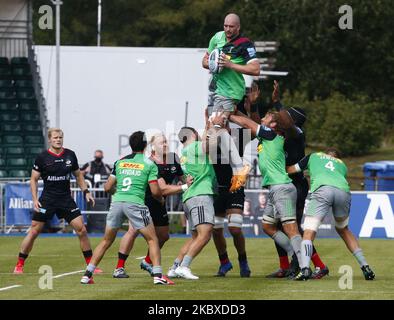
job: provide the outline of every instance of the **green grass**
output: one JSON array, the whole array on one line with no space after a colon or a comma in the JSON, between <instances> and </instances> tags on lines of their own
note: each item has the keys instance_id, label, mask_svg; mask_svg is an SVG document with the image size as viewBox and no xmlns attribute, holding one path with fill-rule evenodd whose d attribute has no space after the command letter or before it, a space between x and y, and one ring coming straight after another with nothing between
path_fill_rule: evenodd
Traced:
<instances>
[{"instance_id":1,"label":"green grass","mask_svg":"<svg viewBox=\"0 0 394 320\"><path fill-rule=\"evenodd\" d=\"M316 246L323 259L330 269L330 276L323 279L304 282L298 282L281 279L268 280L264 276L277 268L277 260L272 239L247 238L247 246L249 261L252 272L252 278L240 278L236 254L231 242L228 238L228 249L234 268L225 278L213 278L218 266L218 259L212 241L193 262L191 270L201 278L196 281L176 279L176 286L154 286L151 277L145 272L139 269L139 262L136 258L144 255L147 247L141 238L137 239L135 247L127 263L127 269L131 277L127 279L112 279L112 272L117 259L118 239L107 253L100 266L106 273L95 276L95 285L79 285L80 273L53 279L53 289L39 289L38 282L42 275L37 272L41 265L50 265L56 275L85 269L77 238L39 238L25 266L25 275L15 275L11 274L22 237L1 237L0 242L0 288L16 285L22 285L20 287L0 292L0 299L132 299L152 300L163 299L173 300L186 299L218 299L222 300L231 299L253 300L260 299L394 299L394 276L392 269L394 262L394 240L360 240L367 259L373 268L377 276L375 281L365 281L355 260L339 239L324 239L316 241ZM165 271L171 264L180 247L186 239L182 238L172 238L164 247L162 253L162 264ZM340 265L350 265L353 269L353 290L341 290L337 282L341 276L338 272ZM95 247L101 238L91 238L92 244Z\"/></svg>"}]
</instances>

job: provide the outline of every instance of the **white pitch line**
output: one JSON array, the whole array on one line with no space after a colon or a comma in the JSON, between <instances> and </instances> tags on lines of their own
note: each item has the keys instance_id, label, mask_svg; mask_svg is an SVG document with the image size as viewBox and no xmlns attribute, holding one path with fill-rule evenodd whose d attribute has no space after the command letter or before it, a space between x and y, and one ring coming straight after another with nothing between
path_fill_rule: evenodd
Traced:
<instances>
[{"instance_id":1,"label":"white pitch line","mask_svg":"<svg viewBox=\"0 0 394 320\"><path fill-rule=\"evenodd\" d=\"M70 275L80 273L86 270L79 270L77 271L71 272L62 274L55 276L51 277L54 279L59 278Z\"/></svg>"},{"instance_id":2,"label":"white pitch line","mask_svg":"<svg viewBox=\"0 0 394 320\"><path fill-rule=\"evenodd\" d=\"M22 285L12 285L14 286L3 287L5 288L0 288L0 291L4 291L15 288L20 287L22 287Z\"/></svg>"},{"instance_id":3,"label":"white pitch line","mask_svg":"<svg viewBox=\"0 0 394 320\"><path fill-rule=\"evenodd\" d=\"M70 275L76 274L84 271L86 270L80 270L76 271L67 273L60 274L52 277L52 279L55 279ZM0 288L0 291L4 291L9 290L15 288L21 287L24 285L11 285L13 286L3 287L5 288Z\"/></svg>"}]
</instances>

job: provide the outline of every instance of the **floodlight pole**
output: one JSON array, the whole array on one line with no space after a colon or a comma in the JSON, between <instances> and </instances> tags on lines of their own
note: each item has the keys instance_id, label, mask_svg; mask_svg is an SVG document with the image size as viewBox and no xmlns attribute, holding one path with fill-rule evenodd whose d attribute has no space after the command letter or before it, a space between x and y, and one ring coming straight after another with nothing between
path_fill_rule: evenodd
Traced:
<instances>
[{"instance_id":1,"label":"floodlight pole","mask_svg":"<svg viewBox=\"0 0 394 320\"><path fill-rule=\"evenodd\" d=\"M62 1L58 0L51 0L52 4L56 5L56 121L55 123L57 128L61 127L60 126L60 7L63 3Z\"/></svg>"},{"instance_id":2,"label":"floodlight pole","mask_svg":"<svg viewBox=\"0 0 394 320\"><path fill-rule=\"evenodd\" d=\"M184 126L187 126L188 118L188 111L189 103L187 100L185 103L185 115Z\"/></svg>"},{"instance_id":3,"label":"floodlight pole","mask_svg":"<svg viewBox=\"0 0 394 320\"><path fill-rule=\"evenodd\" d=\"M101 0L98 0L98 9L97 26L97 46L100 46L101 44L101 21L102 11Z\"/></svg>"}]
</instances>

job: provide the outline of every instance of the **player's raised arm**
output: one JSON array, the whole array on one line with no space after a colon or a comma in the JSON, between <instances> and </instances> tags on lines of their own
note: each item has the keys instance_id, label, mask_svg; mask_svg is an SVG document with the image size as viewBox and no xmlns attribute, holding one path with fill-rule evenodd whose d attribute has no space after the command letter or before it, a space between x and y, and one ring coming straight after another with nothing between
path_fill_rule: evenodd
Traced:
<instances>
[{"instance_id":1,"label":"player's raised arm","mask_svg":"<svg viewBox=\"0 0 394 320\"><path fill-rule=\"evenodd\" d=\"M250 129L252 134L252 135L256 136L257 135L257 131L259 127L259 124L258 124L249 118L244 115L240 115L238 114L236 115L230 115L229 119L233 122L244 128Z\"/></svg>"}]
</instances>

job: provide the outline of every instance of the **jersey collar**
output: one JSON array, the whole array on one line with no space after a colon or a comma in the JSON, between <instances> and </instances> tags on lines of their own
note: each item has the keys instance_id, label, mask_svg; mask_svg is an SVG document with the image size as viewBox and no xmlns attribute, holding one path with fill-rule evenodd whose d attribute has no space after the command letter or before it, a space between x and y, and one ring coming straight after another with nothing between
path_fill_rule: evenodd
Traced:
<instances>
[{"instance_id":1,"label":"jersey collar","mask_svg":"<svg viewBox=\"0 0 394 320\"><path fill-rule=\"evenodd\" d=\"M56 157L60 157L64 154L65 150L63 147L61 153L57 154L51 151L50 150L50 149L47 150L49 154L50 154Z\"/></svg>"}]
</instances>

